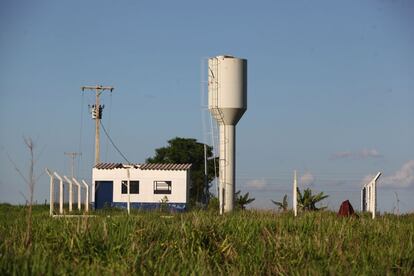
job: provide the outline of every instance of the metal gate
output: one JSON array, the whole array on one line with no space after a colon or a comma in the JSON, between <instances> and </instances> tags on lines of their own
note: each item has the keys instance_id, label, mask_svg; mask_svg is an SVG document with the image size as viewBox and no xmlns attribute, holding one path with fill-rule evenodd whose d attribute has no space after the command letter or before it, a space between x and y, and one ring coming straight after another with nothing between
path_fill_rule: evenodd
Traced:
<instances>
[{"instance_id":1,"label":"metal gate","mask_svg":"<svg viewBox=\"0 0 414 276\"><path fill-rule=\"evenodd\" d=\"M111 207L113 202L113 181L95 181L95 209L101 209L105 207Z\"/></svg>"}]
</instances>

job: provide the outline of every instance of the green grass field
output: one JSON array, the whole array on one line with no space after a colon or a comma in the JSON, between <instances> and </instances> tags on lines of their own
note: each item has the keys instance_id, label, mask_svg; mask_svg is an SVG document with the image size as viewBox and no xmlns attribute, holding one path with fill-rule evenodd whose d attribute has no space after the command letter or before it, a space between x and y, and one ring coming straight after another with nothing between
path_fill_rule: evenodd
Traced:
<instances>
[{"instance_id":1,"label":"green grass field","mask_svg":"<svg viewBox=\"0 0 414 276\"><path fill-rule=\"evenodd\" d=\"M338 218L335 213L325 212L303 213L295 219L291 213L282 214L271 212L245 211L223 216L212 212L200 211L168 215L158 212L138 212L128 217L124 212L116 211L97 213L95 218L49 218L47 206L38 206L34 208L32 245L25 247L24 240L27 225L25 208L0 204L0 275L89 274L95 275L154 274L200 275L235 274L279 274L316 275L325 274L376 275L391 274L414 275L414 214L401 216L385 215L373 220L366 216L359 218Z\"/></svg>"}]
</instances>

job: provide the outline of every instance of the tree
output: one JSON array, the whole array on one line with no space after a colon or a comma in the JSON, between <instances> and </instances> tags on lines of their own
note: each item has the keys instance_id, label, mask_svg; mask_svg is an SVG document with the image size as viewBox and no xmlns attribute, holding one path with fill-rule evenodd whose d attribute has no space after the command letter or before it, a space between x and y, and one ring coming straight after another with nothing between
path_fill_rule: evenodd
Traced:
<instances>
[{"instance_id":1,"label":"tree","mask_svg":"<svg viewBox=\"0 0 414 276\"><path fill-rule=\"evenodd\" d=\"M241 195L241 191L239 189L239 191L235 193L236 205L236 207L242 209L240 210L244 210L246 205L250 204L252 202L256 199L255 198L251 198L249 197L249 193L248 191L245 195Z\"/></svg>"},{"instance_id":2,"label":"tree","mask_svg":"<svg viewBox=\"0 0 414 276\"><path fill-rule=\"evenodd\" d=\"M215 178L214 165L214 159L211 146L206 146L207 156L207 164L208 172L207 179L205 179L204 166L204 144L196 141L198 140L191 138L185 138L177 137L168 141L168 146L159 148L155 150L155 156L147 159L146 162L151 163L192 163L191 172L190 203L192 204L199 203L206 203L210 195L209 188L211 187L210 183Z\"/></svg>"},{"instance_id":3,"label":"tree","mask_svg":"<svg viewBox=\"0 0 414 276\"><path fill-rule=\"evenodd\" d=\"M324 195L323 191L315 195L312 195L312 192L310 188L305 189L303 193L303 196L302 194L299 189L300 188L297 188L298 198L298 206L304 210L315 211L322 210L326 208L326 206L320 207L316 207L316 204L328 197L328 195Z\"/></svg>"},{"instance_id":4,"label":"tree","mask_svg":"<svg viewBox=\"0 0 414 276\"><path fill-rule=\"evenodd\" d=\"M28 177L24 176L20 169L10 156L11 155L7 154L9 161L13 164L14 168L22 178L27 185L29 190L29 201L23 193L22 195L26 200L26 204L28 204L27 227L25 239L25 246L29 248L30 245L31 247L33 235L32 226L33 221L32 216L32 211L34 192L36 182L38 177L35 177L34 170L36 160L35 157L35 145L33 141L30 137L23 137L24 142L29 152L30 157L29 162L29 168Z\"/></svg>"},{"instance_id":5,"label":"tree","mask_svg":"<svg viewBox=\"0 0 414 276\"><path fill-rule=\"evenodd\" d=\"M276 202L278 201L271 200L273 204L274 203L277 207L278 205L278 209L283 211L287 211L288 207L287 195L285 194L282 201L280 202Z\"/></svg>"}]
</instances>

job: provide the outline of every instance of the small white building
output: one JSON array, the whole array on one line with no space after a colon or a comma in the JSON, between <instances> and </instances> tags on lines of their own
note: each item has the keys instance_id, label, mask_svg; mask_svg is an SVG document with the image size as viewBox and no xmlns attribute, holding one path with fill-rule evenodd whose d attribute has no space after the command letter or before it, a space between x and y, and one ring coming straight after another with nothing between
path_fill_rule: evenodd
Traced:
<instances>
[{"instance_id":1,"label":"small white building","mask_svg":"<svg viewBox=\"0 0 414 276\"><path fill-rule=\"evenodd\" d=\"M159 208L161 203L166 201L170 210L181 211L186 210L189 201L190 175L191 164L138 164L130 165L119 163L100 163L93 168L92 177L93 182L92 187L92 205L96 209L100 209L104 207L114 207L127 208L128 195L127 184L129 179L130 183L130 208L151 209Z\"/></svg>"}]
</instances>

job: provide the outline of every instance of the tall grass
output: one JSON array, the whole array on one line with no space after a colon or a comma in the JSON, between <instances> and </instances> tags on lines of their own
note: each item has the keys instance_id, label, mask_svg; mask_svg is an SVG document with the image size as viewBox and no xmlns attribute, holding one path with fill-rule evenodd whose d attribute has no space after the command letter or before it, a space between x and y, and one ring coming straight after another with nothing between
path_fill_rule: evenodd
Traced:
<instances>
[{"instance_id":1,"label":"tall grass","mask_svg":"<svg viewBox=\"0 0 414 276\"><path fill-rule=\"evenodd\" d=\"M0 275L51 274L200 274L206 275L223 274L401 274L414 274L414 215L397 216L387 215L373 220L366 216L359 218L338 218L335 214L327 212L304 213L295 219L290 212L281 214L270 212L246 211L220 217L214 212L197 211L167 216L159 212L136 212L129 216L119 212L102 212L91 218L50 218L46 207L35 207L33 215L33 239L31 247L25 247L26 213L23 207L0 205Z\"/></svg>"}]
</instances>

